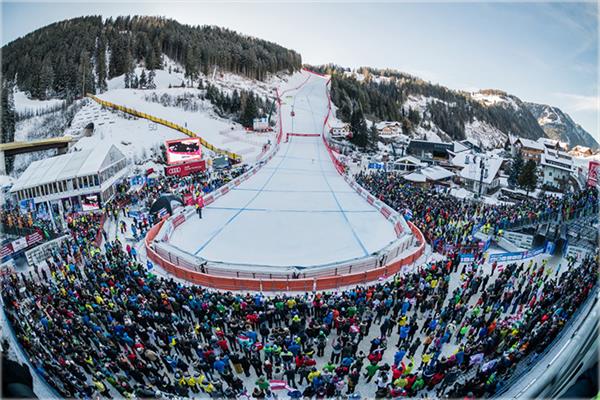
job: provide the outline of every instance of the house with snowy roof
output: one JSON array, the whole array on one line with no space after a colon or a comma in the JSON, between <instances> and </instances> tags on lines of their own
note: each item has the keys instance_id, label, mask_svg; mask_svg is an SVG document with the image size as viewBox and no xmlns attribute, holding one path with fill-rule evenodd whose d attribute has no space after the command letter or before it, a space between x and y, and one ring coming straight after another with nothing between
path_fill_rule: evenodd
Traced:
<instances>
[{"instance_id":1,"label":"house with snowy roof","mask_svg":"<svg viewBox=\"0 0 600 400\"><path fill-rule=\"evenodd\" d=\"M381 137L393 137L398 135L402 133L402 124L397 121L382 121L375 124L376 129Z\"/></svg>"},{"instance_id":2,"label":"house with snowy roof","mask_svg":"<svg viewBox=\"0 0 600 400\"><path fill-rule=\"evenodd\" d=\"M450 162L456 167L461 168L458 176L463 187L475 193L479 193L481 185L481 194L485 194L500 186L500 172L504 159L500 157L489 157L477 154L464 152L456 155Z\"/></svg>"},{"instance_id":3,"label":"house with snowy roof","mask_svg":"<svg viewBox=\"0 0 600 400\"><path fill-rule=\"evenodd\" d=\"M415 157L411 156L404 156L388 164L388 169L399 172L411 172L417 169L422 167L426 167L428 164L421 161Z\"/></svg>"},{"instance_id":4,"label":"house with snowy roof","mask_svg":"<svg viewBox=\"0 0 600 400\"><path fill-rule=\"evenodd\" d=\"M352 137L350 126L349 124L345 123L342 123L331 126L330 132L331 136L335 138L339 138Z\"/></svg>"},{"instance_id":5,"label":"house with snowy roof","mask_svg":"<svg viewBox=\"0 0 600 400\"><path fill-rule=\"evenodd\" d=\"M537 141L542 144L548 149L564 151L568 151L568 145L566 142L562 142L558 140L542 137L537 139Z\"/></svg>"},{"instance_id":6,"label":"house with snowy roof","mask_svg":"<svg viewBox=\"0 0 600 400\"><path fill-rule=\"evenodd\" d=\"M403 178L411 182L416 183L425 184L423 183L436 184L447 184L455 175L453 172L439 166L428 166L430 167L423 168L419 170L403 176Z\"/></svg>"},{"instance_id":7,"label":"house with snowy roof","mask_svg":"<svg viewBox=\"0 0 600 400\"><path fill-rule=\"evenodd\" d=\"M558 189L564 189L568 183L574 170L574 163L571 155L563 151L550 149L546 149L546 151L542 154L540 164L543 179L542 181L543 185L549 186Z\"/></svg>"},{"instance_id":8,"label":"house with snowy roof","mask_svg":"<svg viewBox=\"0 0 600 400\"><path fill-rule=\"evenodd\" d=\"M518 137L513 143L511 149L511 153L514 157L519 151L525 161L532 160L539 164L542 155L547 147L542 143L529 139Z\"/></svg>"},{"instance_id":9,"label":"house with snowy roof","mask_svg":"<svg viewBox=\"0 0 600 400\"><path fill-rule=\"evenodd\" d=\"M576 157L589 157L593 155L594 153L592 149L588 147L579 145L577 145L573 147L569 153L573 156Z\"/></svg>"}]
</instances>

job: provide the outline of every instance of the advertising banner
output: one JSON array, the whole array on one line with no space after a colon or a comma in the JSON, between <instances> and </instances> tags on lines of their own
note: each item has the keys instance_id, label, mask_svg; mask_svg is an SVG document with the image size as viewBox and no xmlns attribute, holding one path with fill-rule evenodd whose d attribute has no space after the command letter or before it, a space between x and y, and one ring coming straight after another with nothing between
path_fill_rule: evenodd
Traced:
<instances>
[{"instance_id":1,"label":"advertising banner","mask_svg":"<svg viewBox=\"0 0 600 400\"><path fill-rule=\"evenodd\" d=\"M87 195L82 198L82 211L90 211L99 209L99 196L96 194L92 195Z\"/></svg>"},{"instance_id":2,"label":"advertising banner","mask_svg":"<svg viewBox=\"0 0 600 400\"><path fill-rule=\"evenodd\" d=\"M34 199L31 198L29 199L20 200L19 205L22 214L35 211L35 206Z\"/></svg>"},{"instance_id":3,"label":"advertising banner","mask_svg":"<svg viewBox=\"0 0 600 400\"><path fill-rule=\"evenodd\" d=\"M39 203L35 205L35 206L37 210L36 215L37 213L37 218L43 219L48 220L46 219L50 219L50 216L48 208L46 203Z\"/></svg>"},{"instance_id":4,"label":"advertising banner","mask_svg":"<svg viewBox=\"0 0 600 400\"><path fill-rule=\"evenodd\" d=\"M199 161L189 162L175 165L167 166L165 169L165 174L169 176L174 176L172 175L183 177L191 174L192 173L204 171L206 168L204 159Z\"/></svg>"},{"instance_id":5,"label":"advertising banner","mask_svg":"<svg viewBox=\"0 0 600 400\"><path fill-rule=\"evenodd\" d=\"M0 258L4 259L18 252L39 242L43 241L43 236L38 230L32 234L17 239L13 241L2 246L0 250Z\"/></svg>"},{"instance_id":6,"label":"advertising banner","mask_svg":"<svg viewBox=\"0 0 600 400\"><path fill-rule=\"evenodd\" d=\"M11 242L12 246L14 252L16 252L27 247L27 239L26 237L22 237L18 239Z\"/></svg>"},{"instance_id":7,"label":"advertising banner","mask_svg":"<svg viewBox=\"0 0 600 400\"><path fill-rule=\"evenodd\" d=\"M588 186L596 186L598 183L598 170L600 167L600 161L590 161L589 164L588 177L587 182Z\"/></svg>"},{"instance_id":8,"label":"advertising banner","mask_svg":"<svg viewBox=\"0 0 600 400\"><path fill-rule=\"evenodd\" d=\"M166 141L167 164L170 165L183 162L201 160L201 144L199 138L190 138L188 139L182 139Z\"/></svg>"},{"instance_id":9,"label":"advertising banner","mask_svg":"<svg viewBox=\"0 0 600 400\"><path fill-rule=\"evenodd\" d=\"M368 164L368 168L371 169L384 169L384 165L385 164L376 162L372 162Z\"/></svg>"},{"instance_id":10,"label":"advertising banner","mask_svg":"<svg viewBox=\"0 0 600 400\"><path fill-rule=\"evenodd\" d=\"M9 243L5 245L0 249L0 257L3 259L8 256L12 254L13 252L12 244L10 243Z\"/></svg>"}]
</instances>

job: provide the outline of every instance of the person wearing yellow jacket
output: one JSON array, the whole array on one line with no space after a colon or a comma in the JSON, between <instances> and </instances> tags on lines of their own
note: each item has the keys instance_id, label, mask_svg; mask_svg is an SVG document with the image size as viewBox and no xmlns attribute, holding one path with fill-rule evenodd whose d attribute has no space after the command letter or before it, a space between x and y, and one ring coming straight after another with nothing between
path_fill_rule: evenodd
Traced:
<instances>
[{"instance_id":1,"label":"person wearing yellow jacket","mask_svg":"<svg viewBox=\"0 0 600 400\"><path fill-rule=\"evenodd\" d=\"M92 381L97 391L103 396L107 397L108 395L108 391L106 387L102 381L94 378Z\"/></svg>"},{"instance_id":2,"label":"person wearing yellow jacket","mask_svg":"<svg viewBox=\"0 0 600 400\"><path fill-rule=\"evenodd\" d=\"M422 365L428 365L432 358L431 354L427 353L422 356Z\"/></svg>"},{"instance_id":3,"label":"person wearing yellow jacket","mask_svg":"<svg viewBox=\"0 0 600 400\"><path fill-rule=\"evenodd\" d=\"M321 373L320 371L315 369L316 370L311 371L308 375L308 381L312 383L313 379L321 375Z\"/></svg>"},{"instance_id":4,"label":"person wearing yellow jacket","mask_svg":"<svg viewBox=\"0 0 600 400\"><path fill-rule=\"evenodd\" d=\"M187 378L187 384L194 393L198 393L199 391L197 386L197 382L194 376L189 376L191 377Z\"/></svg>"},{"instance_id":5,"label":"person wearing yellow jacket","mask_svg":"<svg viewBox=\"0 0 600 400\"><path fill-rule=\"evenodd\" d=\"M203 390L208 394L210 395L211 394L215 391L215 387L214 386L211 382L207 382L207 384L203 386Z\"/></svg>"},{"instance_id":6,"label":"person wearing yellow jacket","mask_svg":"<svg viewBox=\"0 0 600 400\"><path fill-rule=\"evenodd\" d=\"M198 377L197 381L204 392L208 393L210 395L215 389L214 385L209 381L206 378L204 374L203 374Z\"/></svg>"},{"instance_id":7,"label":"person wearing yellow jacket","mask_svg":"<svg viewBox=\"0 0 600 400\"><path fill-rule=\"evenodd\" d=\"M411 355L410 360L409 364L406 367L403 375L407 375L411 374L414 368L414 356L412 356Z\"/></svg>"},{"instance_id":8,"label":"person wearing yellow jacket","mask_svg":"<svg viewBox=\"0 0 600 400\"><path fill-rule=\"evenodd\" d=\"M393 382L394 386L397 387L404 388L407 384L408 383L407 379L403 376L401 376Z\"/></svg>"}]
</instances>

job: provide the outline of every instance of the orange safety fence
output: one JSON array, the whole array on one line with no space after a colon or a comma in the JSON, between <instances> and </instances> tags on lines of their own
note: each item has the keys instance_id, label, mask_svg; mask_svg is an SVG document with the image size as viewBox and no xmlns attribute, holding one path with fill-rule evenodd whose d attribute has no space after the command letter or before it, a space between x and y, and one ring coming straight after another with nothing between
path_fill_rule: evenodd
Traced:
<instances>
[{"instance_id":1,"label":"orange safety fence","mask_svg":"<svg viewBox=\"0 0 600 400\"><path fill-rule=\"evenodd\" d=\"M165 259L153 250L151 243L159 232L165 220L163 220L150 229L145 240L145 244L148 258L174 276L202 286L224 290L239 291L267 291L271 292L290 291L298 292L305 291L336 289L375 281L388 278L399 272L402 267L414 263L425 253L425 243L423 234L413 223L407 222L419 245L413 253L389 264L369 270L342 275L333 275L299 279L266 279L246 278L212 275L188 269L174 264ZM344 167L334 154L323 134L323 141L338 172L343 175ZM281 97L284 93L277 93L277 100L279 104L279 125L278 144L281 139L282 132L281 119ZM329 112L324 121L325 126L331 111L329 92L327 92L329 103ZM308 78L296 88L287 90L286 92L299 88L307 82ZM391 210L386 207L382 214L391 213ZM374 203L374 198L369 195L370 203Z\"/></svg>"},{"instance_id":2,"label":"orange safety fence","mask_svg":"<svg viewBox=\"0 0 600 400\"><path fill-rule=\"evenodd\" d=\"M409 226L419 243L419 247L411 254L384 266L365 271L350 274L298 279L261 279L220 276L208 274L188 269L174 264L165 259L152 249L151 244L165 221L164 219L150 229L145 239L146 250L148 259L162 267L167 272L177 277L199 285L222 290L235 291L266 291L270 292L291 291L296 292L337 289L376 281L380 279L386 279L399 272L401 268L414 262L422 256L425 250L425 244L423 236L419 229L413 224L409 222Z\"/></svg>"}]
</instances>

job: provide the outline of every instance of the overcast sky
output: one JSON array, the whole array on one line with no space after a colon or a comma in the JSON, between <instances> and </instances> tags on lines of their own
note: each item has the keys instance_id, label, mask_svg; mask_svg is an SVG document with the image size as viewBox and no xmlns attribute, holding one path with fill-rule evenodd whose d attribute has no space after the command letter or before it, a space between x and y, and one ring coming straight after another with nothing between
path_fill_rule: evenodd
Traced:
<instances>
[{"instance_id":1,"label":"overcast sky","mask_svg":"<svg viewBox=\"0 0 600 400\"><path fill-rule=\"evenodd\" d=\"M114 16L132 14L166 16L191 25L218 25L275 42L300 52L304 62L312 64L334 63L350 67L366 66L395 68L456 89L498 88L516 95L524 100L556 105L571 115L574 120L599 139L598 54L598 6L596 2L580 3L509 3L453 2L431 3L259 3L241 2L233 3L165 2L143 3L90 2L56 3L8 2L2 1L2 45L36 29L63 19L84 15Z\"/></svg>"}]
</instances>

